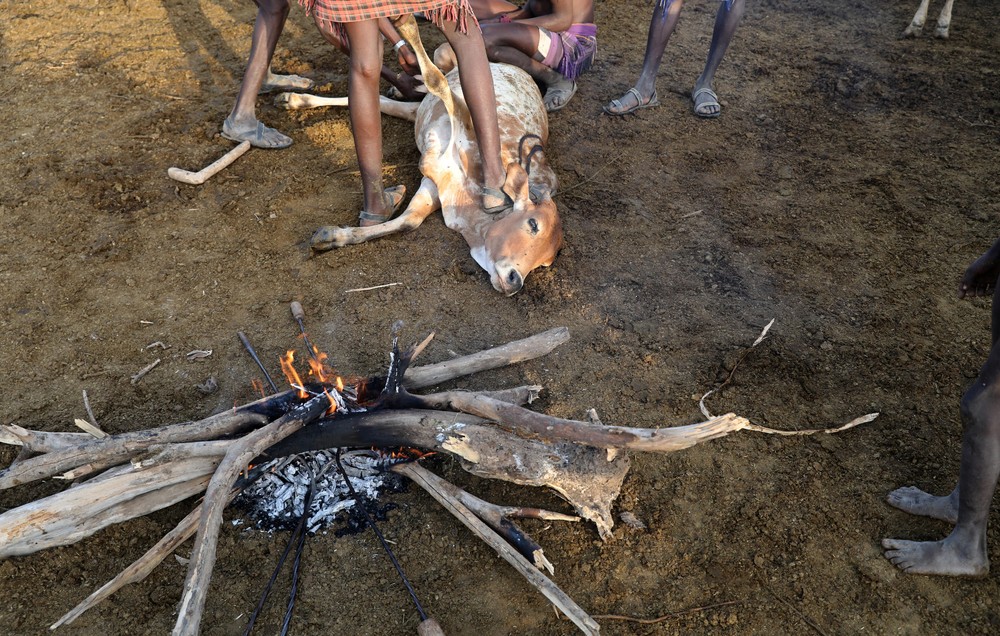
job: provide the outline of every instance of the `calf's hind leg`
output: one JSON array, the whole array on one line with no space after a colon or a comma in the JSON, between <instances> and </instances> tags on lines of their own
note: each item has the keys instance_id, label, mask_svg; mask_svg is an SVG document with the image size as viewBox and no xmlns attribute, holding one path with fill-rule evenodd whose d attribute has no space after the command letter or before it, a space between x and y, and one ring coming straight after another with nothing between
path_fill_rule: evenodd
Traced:
<instances>
[{"instance_id":1,"label":"calf's hind leg","mask_svg":"<svg viewBox=\"0 0 1000 636\"><path fill-rule=\"evenodd\" d=\"M424 177L419 188L404 211L399 216L380 224L364 227L351 227L323 226L316 231L309 242L313 251L320 252L348 245L361 243L390 234L409 231L417 227L432 213L441 206L436 186L429 178Z\"/></svg>"}]
</instances>

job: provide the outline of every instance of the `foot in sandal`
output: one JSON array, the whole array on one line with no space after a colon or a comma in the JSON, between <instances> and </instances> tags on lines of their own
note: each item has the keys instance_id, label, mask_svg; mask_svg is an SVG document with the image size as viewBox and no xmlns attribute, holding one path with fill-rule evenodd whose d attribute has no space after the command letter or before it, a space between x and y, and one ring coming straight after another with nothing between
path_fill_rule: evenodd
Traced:
<instances>
[{"instance_id":1,"label":"foot in sandal","mask_svg":"<svg viewBox=\"0 0 1000 636\"><path fill-rule=\"evenodd\" d=\"M640 110L645 109L652 108L659 105L658 95L654 88L649 95L644 95L638 88L632 87L621 98L613 100L603 107L605 114L620 116L634 113Z\"/></svg>"},{"instance_id":2,"label":"foot in sandal","mask_svg":"<svg viewBox=\"0 0 1000 636\"><path fill-rule=\"evenodd\" d=\"M291 138L272 128L266 126L255 118L248 120L236 120L230 117L224 121L221 134L225 138L236 142L249 141L253 147L268 149L279 149L288 147L294 142Z\"/></svg>"}]
</instances>

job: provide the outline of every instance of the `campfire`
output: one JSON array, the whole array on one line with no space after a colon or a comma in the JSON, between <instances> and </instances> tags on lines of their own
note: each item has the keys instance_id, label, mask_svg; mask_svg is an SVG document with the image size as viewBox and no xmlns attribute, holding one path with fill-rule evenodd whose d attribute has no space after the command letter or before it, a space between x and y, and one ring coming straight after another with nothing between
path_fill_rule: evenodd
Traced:
<instances>
[{"instance_id":1,"label":"campfire","mask_svg":"<svg viewBox=\"0 0 1000 636\"><path fill-rule=\"evenodd\" d=\"M484 351L425 366L411 366L434 336L407 348L399 347L398 325L393 328L389 367L383 376L341 377L327 367L324 355L310 343L303 327L309 371L300 377L294 351L281 358L281 366L292 388L200 420L110 436L84 421L86 433L33 431L13 424L0 427L0 442L22 447L14 464L0 472L0 489L49 478L73 481L73 487L0 514L0 559L75 543L107 526L150 513L204 492L204 500L144 555L51 626L66 625L128 583L140 581L181 544L196 533L174 634L198 634L225 506L238 497L251 520L267 529L302 527L303 532L317 532L366 493L370 499L386 478L402 475L418 484L509 562L586 634L597 634L599 625L542 572L554 572L542 548L512 522L517 516L593 523L603 540L612 537L612 507L629 467L628 451L672 452L743 429L778 434L731 413L690 425L652 429L604 425L592 409L584 422L553 417L525 408L540 394L540 386L523 386L488 392L449 391L419 395L413 392L474 373L541 357L569 339L568 329L558 328ZM477 498L431 473L415 459L425 452L454 456L466 471L478 476L553 489L571 505L579 517L550 511L498 506ZM875 418L873 413L826 432L837 432ZM302 328L300 306L292 310ZM276 386L257 359L271 387ZM386 449L414 449L394 454Z\"/></svg>"}]
</instances>

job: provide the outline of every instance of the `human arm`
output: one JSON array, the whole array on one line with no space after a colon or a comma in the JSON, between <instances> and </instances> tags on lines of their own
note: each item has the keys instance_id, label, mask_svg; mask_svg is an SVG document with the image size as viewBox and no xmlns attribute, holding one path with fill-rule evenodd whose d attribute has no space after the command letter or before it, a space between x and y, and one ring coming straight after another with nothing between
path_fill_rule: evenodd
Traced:
<instances>
[{"instance_id":1,"label":"human arm","mask_svg":"<svg viewBox=\"0 0 1000 636\"><path fill-rule=\"evenodd\" d=\"M414 53L407 43L402 38L391 22L388 18L381 18L379 21L379 30L389 43L391 42L397 54L400 65L407 74L412 75L420 74L419 64Z\"/></svg>"},{"instance_id":2,"label":"human arm","mask_svg":"<svg viewBox=\"0 0 1000 636\"><path fill-rule=\"evenodd\" d=\"M524 24L548 30L556 33L566 31L573 23L593 23L593 0L552 0L548 5L548 11L543 14L535 14L532 9L533 3L529 1L526 5L525 13L515 20L518 24Z\"/></svg>"}]
</instances>

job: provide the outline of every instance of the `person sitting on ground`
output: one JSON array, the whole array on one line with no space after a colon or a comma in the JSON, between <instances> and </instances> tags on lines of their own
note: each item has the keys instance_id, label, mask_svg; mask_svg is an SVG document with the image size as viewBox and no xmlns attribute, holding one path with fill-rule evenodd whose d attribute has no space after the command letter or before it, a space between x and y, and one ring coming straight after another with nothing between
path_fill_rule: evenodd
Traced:
<instances>
[{"instance_id":1,"label":"person sitting on ground","mask_svg":"<svg viewBox=\"0 0 1000 636\"><path fill-rule=\"evenodd\" d=\"M481 20L483 35L490 61L514 65L528 72L544 89L544 103L550 113L566 106L577 91L576 78L592 65L596 51L596 31L593 0L528 0L522 8L503 0L472 0L473 10Z\"/></svg>"},{"instance_id":2,"label":"person sitting on ground","mask_svg":"<svg viewBox=\"0 0 1000 636\"><path fill-rule=\"evenodd\" d=\"M289 0L254 0L258 8L252 35L250 54L235 104L222 125L222 136L233 141L241 142L247 140L255 147L270 149L286 148L294 142L291 138L275 129L265 125L257 119L255 108L258 94L266 92L304 90L313 86L313 80L296 75L280 75L272 73L270 66L274 51L290 10ZM412 76L418 69L415 55L398 44L403 41L387 19L380 27L384 35L396 44L396 50L405 73L396 74L386 67L382 68L382 76L395 86L406 99L418 99L423 96L422 87ZM333 43L346 54L350 54L346 43L339 40Z\"/></svg>"},{"instance_id":3,"label":"person sitting on ground","mask_svg":"<svg viewBox=\"0 0 1000 636\"><path fill-rule=\"evenodd\" d=\"M403 186L384 189L382 175L382 143L378 85L382 56L382 39L379 33L379 19L397 17L419 12L441 29L456 55L463 94L469 109L482 161L482 205L486 213L499 213L513 207L513 199L502 189L507 175L501 157L495 91L480 28L467 0L382 0L372 3L349 0L300 0L307 13L312 15L321 31L340 34L350 45L350 62L348 78L349 114L362 181L364 204L360 217L362 227L388 221L402 203L405 193Z\"/></svg>"},{"instance_id":4,"label":"person sitting on ground","mask_svg":"<svg viewBox=\"0 0 1000 636\"><path fill-rule=\"evenodd\" d=\"M668 41L677 23L684 0L657 0L650 24L642 71L636 84L621 97L604 106L604 111L611 115L624 115L659 105L656 89L656 76ZM696 82L692 92L693 109L696 116L707 118L715 118L721 114L721 106L717 95L712 88L716 71L725 55L744 13L744 0L722 0L716 18L709 52L703 72Z\"/></svg>"},{"instance_id":5,"label":"person sitting on ground","mask_svg":"<svg viewBox=\"0 0 1000 636\"><path fill-rule=\"evenodd\" d=\"M907 512L956 524L949 536L941 541L926 542L886 539L882 541L886 557L907 573L974 577L988 575L987 528L990 506L1000 473L1000 283L1000 238L987 252L970 265L962 278L958 293L960 298L982 296L992 292L991 351L976 380L962 397L961 410L964 426L958 486L947 496L933 496L915 487L904 487L891 492L887 498L888 503Z\"/></svg>"}]
</instances>

